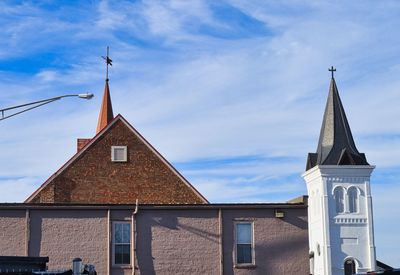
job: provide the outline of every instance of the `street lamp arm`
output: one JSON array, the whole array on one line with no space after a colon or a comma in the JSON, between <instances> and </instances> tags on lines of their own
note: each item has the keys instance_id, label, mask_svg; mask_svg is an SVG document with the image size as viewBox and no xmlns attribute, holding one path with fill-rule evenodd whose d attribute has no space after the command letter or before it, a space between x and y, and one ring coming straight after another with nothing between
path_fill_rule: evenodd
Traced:
<instances>
[{"instance_id":1,"label":"street lamp arm","mask_svg":"<svg viewBox=\"0 0 400 275\"><path fill-rule=\"evenodd\" d=\"M90 93L86 93L84 94L69 94L55 97L37 101L19 105L6 108L2 109L0 109L1 117L0 116L0 121L14 116L25 112L39 107L50 103L61 99L67 97L77 97L85 99L89 99L93 98L94 95ZM35 105L27 108L7 116L4 115L5 111L22 108L24 107L31 106L31 105Z\"/></svg>"},{"instance_id":2,"label":"street lamp arm","mask_svg":"<svg viewBox=\"0 0 400 275\"><path fill-rule=\"evenodd\" d=\"M19 105L6 108L0 110L0 112L8 111L9 110L21 108L23 107L32 105L36 104L45 105L39 103L46 103L44 104L58 100L62 98L60 97L55 97L53 98L48 99L32 102L28 103Z\"/></svg>"},{"instance_id":3,"label":"street lamp arm","mask_svg":"<svg viewBox=\"0 0 400 275\"><path fill-rule=\"evenodd\" d=\"M17 108L26 106L34 104L26 104L19 106L17 106L1 110L0 111L2 114L2 118L1 116L0 121L17 115L25 112L39 107L55 101L61 99L59 98L55 98L55 99L44 101L39 101L43 103L41 103L37 105L33 106L18 112L12 114L7 116L4 116L4 111ZM38 103L40 102L35 102Z\"/></svg>"}]
</instances>

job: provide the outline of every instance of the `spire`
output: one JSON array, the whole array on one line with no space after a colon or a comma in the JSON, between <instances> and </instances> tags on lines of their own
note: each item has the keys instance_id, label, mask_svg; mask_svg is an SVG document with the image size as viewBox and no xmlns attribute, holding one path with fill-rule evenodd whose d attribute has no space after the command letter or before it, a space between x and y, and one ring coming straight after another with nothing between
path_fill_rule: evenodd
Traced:
<instances>
[{"instance_id":1,"label":"spire","mask_svg":"<svg viewBox=\"0 0 400 275\"><path fill-rule=\"evenodd\" d=\"M109 57L109 47L107 47L107 56L102 58L105 60L106 64L106 81L105 85L103 98L97 126L96 134L100 132L103 128L105 128L108 124L114 117L112 107L111 99L110 95L108 81L109 83L108 72L108 65L112 66L112 61Z\"/></svg>"},{"instance_id":2,"label":"spire","mask_svg":"<svg viewBox=\"0 0 400 275\"><path fill-rule=\"evenodd\" d=\"M317 165L368 165L365 154L359 153L355 145L349 124L348 123L342 103L340 99L339 94L333 74L336 69L330 68L332 76L324 115L317 149L317 153L309 153L308 157L306 171Z\"/></svg>"},{"instance_id":3,"label":"spire","mask_svg":"<svg viewBox=\"0 0 400 275\"><path fill-rule=\"evenodd\" d=\"M111 99L109 89L108 80L107 78L105 85L104 93L102 101L102 103L97 126L96 134L100 132L103 128L105 128L108 124L114 117L112 107Z\"/></svg>"}]
</instances>

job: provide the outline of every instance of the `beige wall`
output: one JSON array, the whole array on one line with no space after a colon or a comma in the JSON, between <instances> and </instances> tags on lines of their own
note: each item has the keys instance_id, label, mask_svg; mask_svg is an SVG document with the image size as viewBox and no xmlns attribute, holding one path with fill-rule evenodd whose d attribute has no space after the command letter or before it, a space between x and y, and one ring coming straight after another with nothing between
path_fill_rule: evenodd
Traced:
<instances>
[{"instance_id":1,"label":"beige wall","mask_svg":"<svg viewBox=\"0 0 400 275\"><path fill-rule=\"evenodd\" d=\"M219 255L218 210L154 210L152 211L143 211L138 215L137 224L137 233L139 237L137 243L138 247L138 266L142 274L218 274L219 266Z\"/></svg>"},{"instance_id":2,"label":"beige wall","mask_svg":"<svg viewBox=\"0 0 400 275\"><path fill-rule=\"evenodd\" d=\"M0 209L0 255L15 256L26 256L25 241L26 243L26 235L25 231L26 225L25 210L15 210L1 211Z\"/></svg>"},{"instance_id":3,"label":"beige wall","mask_svg":"<svg viewBox=\"0 0 400 275\"><path fill-rule=\"evenodd\" d=\"M286 218L280 219L274 217L274 209L253 209L239 210L224 210L223 215L224 239L224 274L264 274L285 275L309 274L308 247L307 214L306 209L288 209L284 210ZM234 267L234 221L252 221L254 225L255 261L256 268L252 269L240 269Z\"/></svg>"},{"instance_id":4,"label":"beige wall","mask_svg":"<svg viewBox=\"0 0 400 275\"><path fill-rule=\"evenodd\" d=\"M49 256L49 267L52 269L67 269L71 268L72 260L77 257L81 258L84 263L93 263L100 274L106 274L107 270L107 212L104 210L76 211L64 210L33 210L31 213L31 238L29 248L29 256Z\"/></svg>"},{"instance_id":5,"label":"beige wall","mask_svg":"<svg viewBox=\"0 0 400 275\"><path fill-rule=\"evenodd\" d=\"M274 208L270 207L259 208L246 207L223 207L220 221L219 216L219 207L161 207L157 209L150 207L141 207L136 217L137 243L137 255L136 266L141 275L164 274L221 274L223 266L223 274L265 274L284 275L301 274L308 275L308 240L306 207L284 209L285 219L274 218ZM70 208L59 209L51 206L30 210L30 233L29 256L50 256L49 269L64 269L71 268L72 258L81 257L84 263L90 263L95 265L99 275L108 274L108 252L111 248L108 244L108 224L107 209L95 206L86 209ZM9 210L0 206L0 255L24 255L26 229L25 209ZM242 269L234 267L234 222L248 220L254 222L255 256L255 267ZM110 210L110 224L114 221L130 221L133 209L124 210L115 208ZM110 274L132 274L132 269L113 267L110 260ZM221 240L223 244L223 253L219 253ZM223 230L223 237L219 235L220 225Z\"/></svg>"}]
</instances>

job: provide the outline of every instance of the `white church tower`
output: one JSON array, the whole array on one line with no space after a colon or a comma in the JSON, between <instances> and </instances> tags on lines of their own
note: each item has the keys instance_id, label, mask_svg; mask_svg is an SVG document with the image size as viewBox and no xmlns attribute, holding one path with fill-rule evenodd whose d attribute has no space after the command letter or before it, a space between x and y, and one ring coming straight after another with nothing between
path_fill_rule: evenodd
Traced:
<instances>
[{"instance_id":1,"label":"white church tower","mask_svg":"<svg viewBox=\"0 0 400 275\"><path fill-rule=\"evenodd\" d=\"M360 272L376 270L376 262L373 227L372 203L370 185L370 176L375 166L369 165L364 154L358 152L341 102L333 74L335 68L331 67L332 77L316 154L309 152L306 171L303 175L307 185L309 200L308 216L309 222L310 273L316 275L348 275Z\"/></svg>"}]
</instances>

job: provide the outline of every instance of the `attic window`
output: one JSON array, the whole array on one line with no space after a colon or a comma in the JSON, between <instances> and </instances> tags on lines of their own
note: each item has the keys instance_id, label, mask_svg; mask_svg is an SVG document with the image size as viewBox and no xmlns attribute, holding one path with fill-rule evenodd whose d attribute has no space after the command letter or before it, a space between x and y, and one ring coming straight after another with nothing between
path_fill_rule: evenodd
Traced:
<instances>
[{"instance_id":1,"label":"attic window","mask_svg":"<svg viewBox=\"0 0 400 275\"><path fill-rule=\"evenodd\" d=\"M127 160L127 146L112 146L111 149L111 160L114 162L126 162Z\"/></svg>"}]
</instances>

